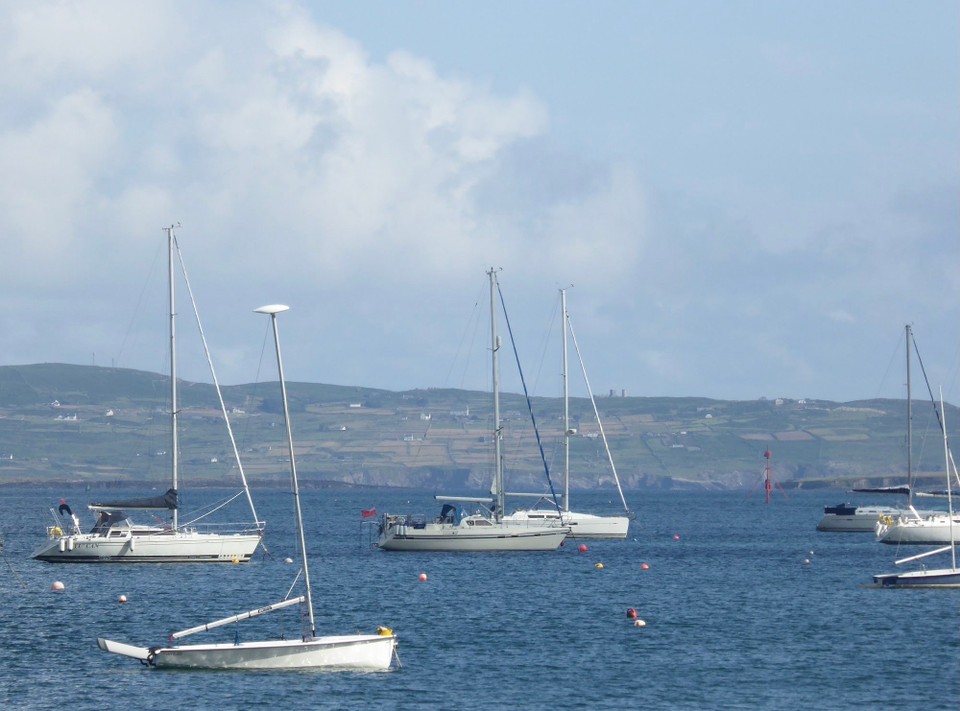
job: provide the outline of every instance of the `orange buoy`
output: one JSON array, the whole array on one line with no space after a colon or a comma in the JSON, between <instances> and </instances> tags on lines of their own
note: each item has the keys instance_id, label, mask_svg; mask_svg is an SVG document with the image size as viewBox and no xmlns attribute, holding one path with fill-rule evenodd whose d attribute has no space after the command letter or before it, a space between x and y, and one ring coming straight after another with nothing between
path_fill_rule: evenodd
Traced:
<instances>
[{"instance_id":1,"label":"orange buoy","mask_svg":"<svg viewBox=\"0 0 960 711\"><path fill-rule=\"evenodd\" d=\"M422 582L427 580L428 578L427 574L423 572L419 574L419 580Z\"/></svg>"},{"instance_id":2,"label":"orange buoy","mask_svg":"<svg viewBox=\"0 0 960 711\"><path fill-rule=\"evenodd\" d=\"M648 570L650 567L647 563L643 563L640 565L640 569L643 570Z\"/></svg>"},{"instance_id":3,"label":"orange buoy","mask_svg":"<svg viewBox=\"0 0 960 711\"><path fill-rule=\"evenodd\" d=\"M587 552L588 548L585 544L580 544L578 548L578 551L582 553Z\"/></svg>"},{"instance_id":4,"label":"orange buoy","mask_svg":"<svg viewBox=\"0 0 960 711\"><path fill-rule=\"evenodd\" d=\"M628 608L626 612L626 616L630 619L636 619L637 617L637 613L635 609L635 608L630 607L632 608Z\"/></svg>"}]
</instances>

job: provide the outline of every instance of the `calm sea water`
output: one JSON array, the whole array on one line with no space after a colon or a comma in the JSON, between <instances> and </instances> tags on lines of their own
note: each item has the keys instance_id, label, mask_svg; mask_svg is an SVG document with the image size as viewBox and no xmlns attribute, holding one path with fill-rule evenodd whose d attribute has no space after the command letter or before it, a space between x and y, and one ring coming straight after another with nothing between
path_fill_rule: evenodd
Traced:
<instances>
[{"instance_id":1,"label":"calm sea water","mask_svg":"<svg viewBox=\"0 0 960 711\"><path fill-rule=\"evenodd\" d=\"M294 555L289 493L255 491L260 515L268 521L268 556L246 565L63 566L30 561L28 556L42 538L47 511L65 492L74 508L85 513L85 492L1 488L0 523L6 542L0 585L0 704L4 709L276 708L757 709L960 709L960 591L883 590L866 587L872 574L893 570L894 548L875 543L870 535L815 532L822 506L842 499L835 493L795 492L764 505L762 494L635 492L628 497L639 513L628 541L588 541L585 554L572 542L554 553L504 554L385 553L372 548L358 512L373 505L380 511L433 513L436 508L429 491L304 491L319 634L368 631L387 624L399 634L402 669L380 673L159 671L98 650L97 635L143 645L162 643L172 631L282 600L297 570L282 559ZM300 631L296 613L283 611L192 638L201 641L243 639ZM615 510L608 495L578 494L576 507L601 513ZM633 627L625 612L632 606L648 625ZM66 584L62 593L49 590L55 579Z\"/></svg>"}]
</instances>

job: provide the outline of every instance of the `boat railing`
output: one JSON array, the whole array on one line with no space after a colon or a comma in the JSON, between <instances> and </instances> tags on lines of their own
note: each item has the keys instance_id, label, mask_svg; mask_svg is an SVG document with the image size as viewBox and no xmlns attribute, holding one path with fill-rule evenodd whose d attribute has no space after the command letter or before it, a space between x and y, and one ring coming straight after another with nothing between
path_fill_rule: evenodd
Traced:
<instances>
[{"instance_id":1,"label":"boat railing","mask_svg":"<svg viewBox=\"0 0 960 711\"><path fill-rule=\"evenodd\" d=\"M425 514L384 514L382 524L385 529L397 526L407 526L415 528L424 528L427 522L427 518Z\"/></svg>"},{"instance_id":2,"label":"boat railing","mask_svg":"<svg viewBox=\"0 0 960 711\"><path fill-rule=\"evenodd\" d=\"M169 528L158 532L163 533L172 533L192 535L219 535L224 536L231 535L235 536L254 535L262 536L265 524L261 523L255 524L249 522L225 523L204 522L204 523L193 523L179 526L176 530Z\"/></svg>"},{"instance_id":3,"label":"boat railing","mask_svg":"<svg viewBox=\"0 0 960 711\"><path fill-rule=\"evenodd\" d=\"M47 537L52 540L62 537L64 535L79 535L81 532L79 520L76 514L62 515L55 508L50 508L49 511L52 519L52 523L46 527Z\"/></svg>"}]
</instances>

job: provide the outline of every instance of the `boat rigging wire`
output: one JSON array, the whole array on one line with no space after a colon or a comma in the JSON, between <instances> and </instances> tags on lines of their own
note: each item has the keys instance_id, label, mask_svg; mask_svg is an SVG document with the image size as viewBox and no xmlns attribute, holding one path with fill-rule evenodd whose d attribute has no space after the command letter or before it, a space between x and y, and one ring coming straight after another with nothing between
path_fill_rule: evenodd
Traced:
<instances>
[{"instance_id":1,"label":"boat rigging wire","mask_svg":"<svg viewBox=\"0 0 960 711\"><path fill-rule=\"evenodd\" d=\"M497 282L497 289L506 324L524 392L526 403L531 419L545 473L549 486L554 505L558 513L562 515L561 509L547 463L539 431L536 422L531 400L523 373L512 329L499 282ZM499 427L499 422L494 424Z\"/></svg>"}]
</instances>

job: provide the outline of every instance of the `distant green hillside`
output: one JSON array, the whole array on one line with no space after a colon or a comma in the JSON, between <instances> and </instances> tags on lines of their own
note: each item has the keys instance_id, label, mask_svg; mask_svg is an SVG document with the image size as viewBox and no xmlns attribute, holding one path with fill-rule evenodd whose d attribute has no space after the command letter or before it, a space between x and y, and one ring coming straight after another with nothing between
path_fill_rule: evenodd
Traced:
<instances>
[{"instance_id":1,"label":"distant green hillside","mask_svg":"<svg viewBox=\"0 0 960 711\"><path fill-rule=\"evenodd\" d=\"M722 401L703 398L602 397L596 401L619 477L625 487L755 487L762 477L767 447L772 453L773 477L785 487L835 487L902 482L906 468L906 401L876 400L845 403L788 400ZM169 468L169 377L148 372L91 366L43 364L0 367L0 483L53 481L101 484L148 480L163 484ZM298 467L305 481L375 486L409 486L475 490L488 487L492 468L490 393L449 389L428 389L403 392L307 383L288 383ZM224 395L247 475L256 484L286 482L287 457L278 387L275 382L225 387ZM183 382L180 391L183 478L212 484L236 477L214 387L208 384ZM543 468L525 400L518 394L502 394L506 468L510 489L542 489ZM572 481L576 488L604 487L611 479L607 458L589 399L573 398L570 405L576 434L571 437ZM927 475L929 486L938 486L942 478L942 442L930 402L914 401L914 469ZM557 482L561 475L562 401L558 398L534 398L533 406L546 458ZM957 408L948 405L947 419L956 438Z\"/></svg>"}]
</instances>

